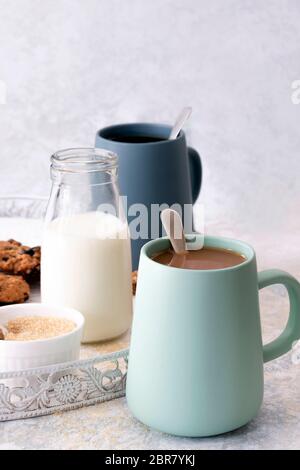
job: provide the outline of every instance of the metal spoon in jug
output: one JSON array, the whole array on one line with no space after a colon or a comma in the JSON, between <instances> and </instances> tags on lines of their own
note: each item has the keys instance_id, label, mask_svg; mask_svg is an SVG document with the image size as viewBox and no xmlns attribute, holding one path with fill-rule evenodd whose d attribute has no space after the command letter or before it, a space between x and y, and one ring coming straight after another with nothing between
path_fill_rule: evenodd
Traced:
<instances>
[{"instance_id":1,"label":"metal spoon in jug","mask_svg":"<svg viewBox=\"0 0 300 470\"><path fill-rule=\"evenodd\" d=\"M190 116L192 112L192 107L185 107L178 116L172 129L168 140L172 140L176 139L179 133Z\"/></svg>"}]
</instances>

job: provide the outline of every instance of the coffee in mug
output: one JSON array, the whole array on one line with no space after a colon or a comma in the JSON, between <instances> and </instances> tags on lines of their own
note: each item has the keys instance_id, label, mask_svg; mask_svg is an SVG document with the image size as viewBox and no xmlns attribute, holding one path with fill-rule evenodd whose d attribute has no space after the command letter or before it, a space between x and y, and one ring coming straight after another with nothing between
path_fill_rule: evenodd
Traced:
<instances>
[{"instance_id":1,"label":"coffee in mug","mask_svg":"<svg viewBox=\"0 0 300 470\"><path fill-rule=\"evenodd\" d=\"M205 247L200 250L189 251L185 254L176 254L172 248L155 254L152 257L153 260L161 264L177 268L199 270L210 270L223 269L239 265L245 261L246 257L243 255L228 249L215 248L209 247Z\"/></svg>"}]
</instances>

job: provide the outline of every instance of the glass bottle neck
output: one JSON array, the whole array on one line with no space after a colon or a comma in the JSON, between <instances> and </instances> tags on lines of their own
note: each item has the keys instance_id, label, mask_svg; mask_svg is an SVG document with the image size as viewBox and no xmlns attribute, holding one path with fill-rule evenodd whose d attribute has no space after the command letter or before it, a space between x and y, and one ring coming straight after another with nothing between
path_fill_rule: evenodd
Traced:
<instances>
[{"instance_id":1,"label":"glass bottle neck","mask_svg":"<svg viewBox=\"0 0 300 470\"><path fill-rule=\"evenodd\" d=\"M117 167L118 165L117 156L111 152L100 149L69 149L57 152L51 157L51 178L54 183L58 185L94 185L115 184L117 180Z\"/></svg>"},{"instance_id":2,"label":"glass bottle neck","mask_svg":"<svg viewBox=\"0 0 300 470\"><path fill-rule=\"evenodd\" d=\"M46 221L50 221L58 217L67 217L88 212L93 212L97 211L108 212L125 221L120 202L119 191L117 179L117 155L100 149L71 149L54 154L51 158L51 175L53 183L47 214Z\"/></svg>"},{"instance_id":3,"label":"glass bottle neck","mask_svg":"<svg viewBox=\"0 0 300 470\"><path fill-rule=\"evenodd\" d=\"M93 186L98 185L117 184L117 169L110 170L104 171L101 170L92 172L78 172L74 173L64 172L51 167L51 178L54 184L61 186L61 185L68 186L75 186L86 185Z\"/></svg>"}]
</instances>

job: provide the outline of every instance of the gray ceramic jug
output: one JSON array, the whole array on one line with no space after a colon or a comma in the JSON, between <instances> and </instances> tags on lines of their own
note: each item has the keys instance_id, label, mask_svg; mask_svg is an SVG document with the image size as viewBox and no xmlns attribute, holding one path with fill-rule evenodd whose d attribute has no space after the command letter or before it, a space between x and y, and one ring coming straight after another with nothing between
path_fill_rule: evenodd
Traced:
<instances>
[{"instance_id":1,"label":"gray ceramic jug","mask_svg":"<svg viewBox=\"0 0 300 470\"><path fill-rule=\"evenodd\" d=\"M191 209L199 194L201 183L202 171L200 157L194 149L187 147L185 135L182 130L176 140L167 140L172 126L146 123L133 123L116 125L104 128L98 131L96 138L96 147L106 149L116 153L119 158L119 182L121 194L127 196L127 210L135 204L144 204L147 208L148 219L147 223L148 229L147 237L132 239L132 254L133 270L137 269L139 260L140 250L147 241L161 235L162 229L158 220L159 232L151 237L153 221L151 217L151 204L181 205L182 211ZM133 211L127 215L129 226L136 216Z\"/></svg>"}]
</instances>

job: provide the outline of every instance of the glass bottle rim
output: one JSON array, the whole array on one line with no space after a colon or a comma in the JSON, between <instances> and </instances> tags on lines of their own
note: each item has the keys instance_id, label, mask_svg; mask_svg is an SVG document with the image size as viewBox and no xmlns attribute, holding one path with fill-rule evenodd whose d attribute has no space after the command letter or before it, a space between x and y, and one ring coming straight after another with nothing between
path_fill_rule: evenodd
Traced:
<instances>
[{"instance_id":1,"label":"glass bottle rim","mask_svg":"<svg viewBox=\"0 0 300 470\"><path fill-rule=\"evenodd\" d=\"M118 167L118 158L117 154L107 150L99 148L94 148L69 148L55 152L51 157L51 166L53 170L57 170L62 172L75 173L85 173L111 170Z\"/></svg>"}]
</instances>

